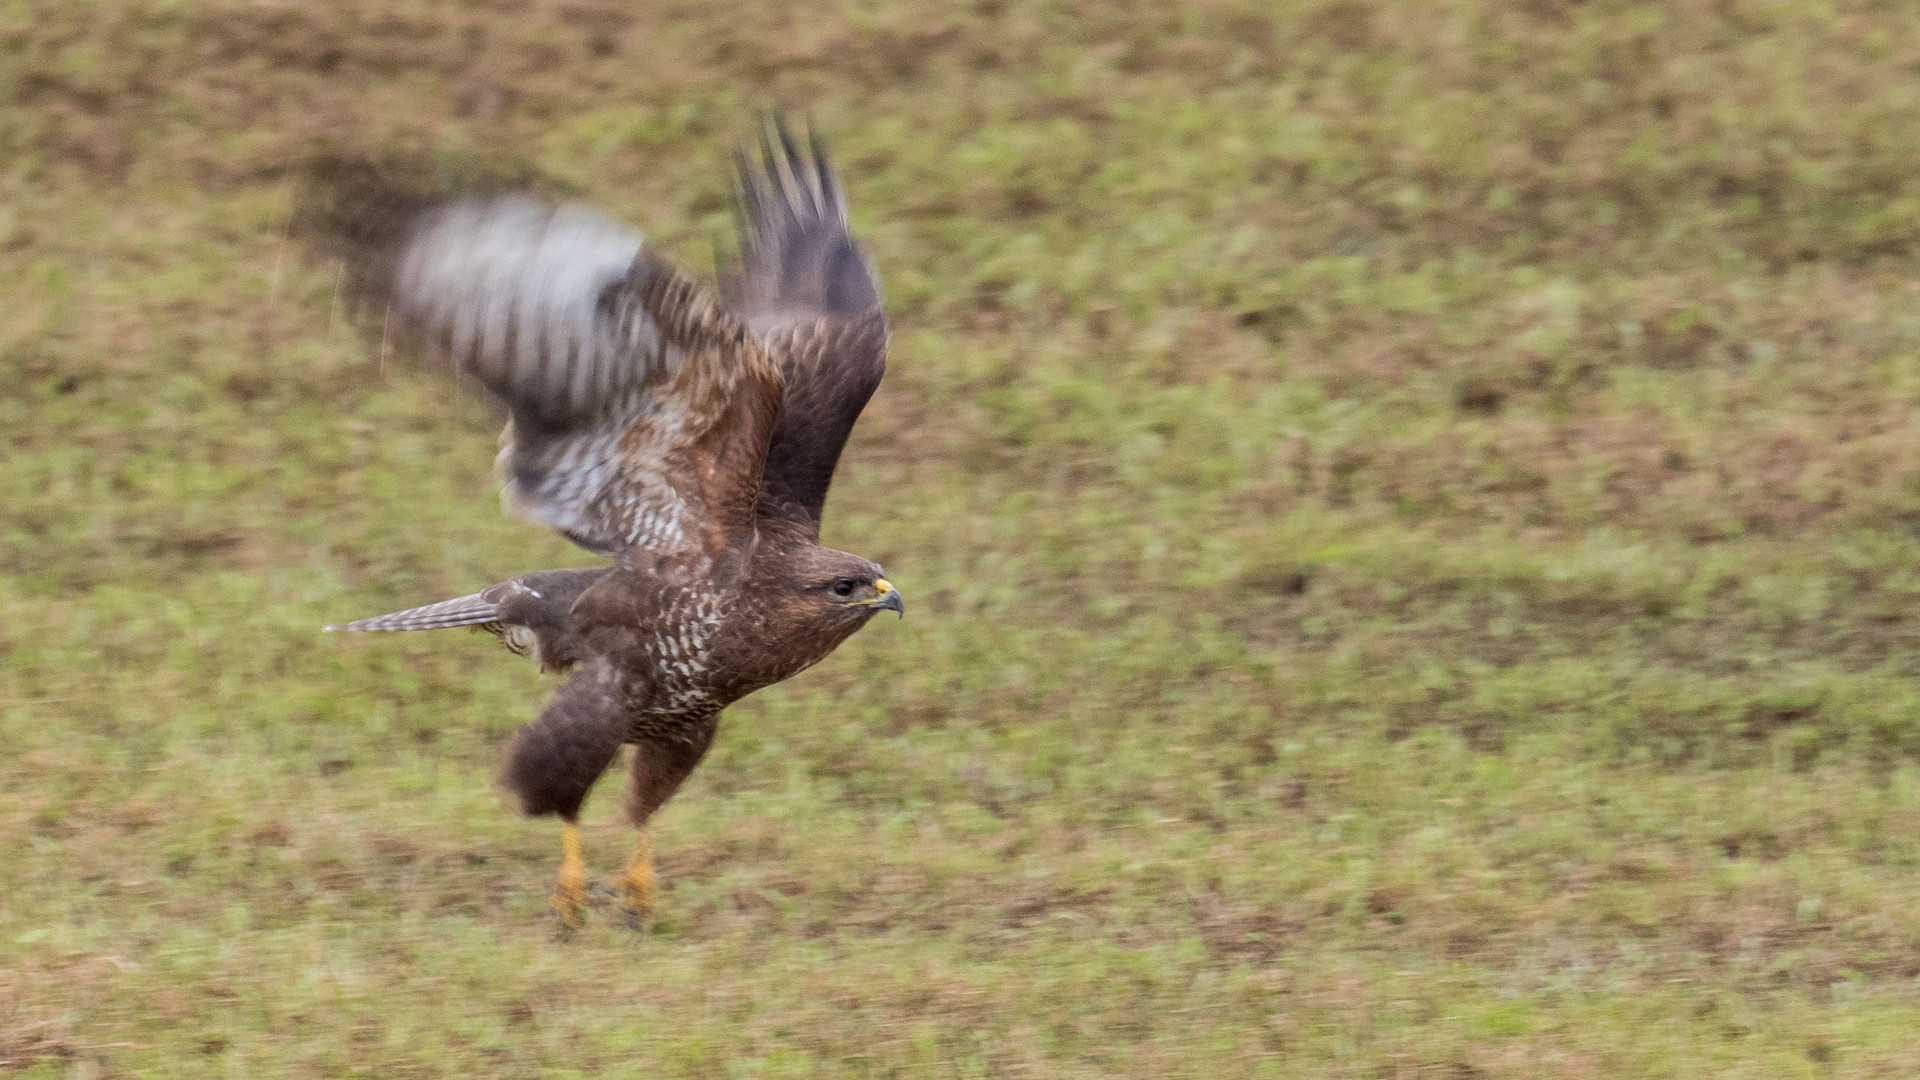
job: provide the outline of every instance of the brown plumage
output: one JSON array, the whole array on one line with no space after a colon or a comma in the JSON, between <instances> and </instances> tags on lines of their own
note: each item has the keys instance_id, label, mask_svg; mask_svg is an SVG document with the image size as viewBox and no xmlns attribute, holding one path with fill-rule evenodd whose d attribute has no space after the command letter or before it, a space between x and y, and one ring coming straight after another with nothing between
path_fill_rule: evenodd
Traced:
<instances>
[{"instance_id":1,"label":"brown plumage","mask_svg":"<svg viewBox=\"0 0 1920 1080\"><path fill-rule=\"evenodd\" d=\"M740 258L715 297L642 249L639 233L580 205L554 207L520 194L438 195L375 167L330 167L300 221L311 238L346 259L352 285L384 347L397 340L443 356L508 413L499 462L506 506L616 560L612 566L529 573L473 595L328 629L407 630L471 625L495 632L511 650L573 675L515 740L503 774L528 813L562 817L567 851L554 901L569 926L578 922L585 887L573 825L589 789L625 743L636 747L626 808L642 839L625 877L626 907L637 921L651 918L653 882L646 823L703 757L725 705L815 664L881 610L902 611L900 595L869 560L818 545L820 513L843 443L883 374L888 330L875 276L848 232L843 194L817 139L803 149L776 118L762 132L760 162L739 157Z\"/></svg>"}]
</instances>

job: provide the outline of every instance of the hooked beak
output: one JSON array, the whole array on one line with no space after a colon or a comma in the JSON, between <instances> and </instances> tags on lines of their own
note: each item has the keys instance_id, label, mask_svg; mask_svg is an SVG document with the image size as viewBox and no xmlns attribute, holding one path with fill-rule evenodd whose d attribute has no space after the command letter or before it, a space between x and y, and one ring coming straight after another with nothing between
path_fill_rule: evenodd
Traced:
<instances>
[{"instance_id":1,"label":"hooked beak","mask_svg":"<svg viewBox=\"0 0 1920 1080\"><path fill-rule=\"evenodd\" d=\"M904 603L901 594L890 582L883 578L875 580L876 598L868 602L872 606L893 611L902 618L904 617Z\"/></svg>"}]
</instances>

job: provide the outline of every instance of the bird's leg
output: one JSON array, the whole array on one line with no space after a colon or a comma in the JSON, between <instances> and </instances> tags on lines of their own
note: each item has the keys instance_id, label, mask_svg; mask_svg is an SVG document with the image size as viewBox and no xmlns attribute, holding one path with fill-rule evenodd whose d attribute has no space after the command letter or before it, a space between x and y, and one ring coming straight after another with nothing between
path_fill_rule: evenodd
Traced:
<instances>
[{"instance_id":1,"label":"bird's leg","mask_svg":"<svg viewBox=\"0 0 1920 1080\"><path fill-rule=\"evenodd\" d=\"M655 876L652 859L652 842L649 829L643 825L638 831L632 858L622 876L623 892L623 908L631 925L636 929L645 929L651 926L654 918Z\"/></svg>"},{"instance_id":2,"label":"bird's leg","mask_svg":"<svg viewBox=\"0 0 1920 1080\"><path fill-rule=\"evenodd\" d=\"M577 821L563 821L563 857L551 902L561 921L564 932L570 933L580 928L587 895L587 873L581 854Z\"/></svg>"},{"instance_id":3,"label":"bird's leg","mask_svg":"<svg viewBox=\"0 0 1920 1080\"><path fill-rule=\"evenodd\" d=\"M634 855L620 881L628 921L637 929L648 929L653 923L656 882L652 859L652 844L649 819L678 788L705 754L717 729L718 713L667 736L652 738L637 744L631 767L631 778L625 801L629 820L639 832Z\"/></svg>"}]
</instances>

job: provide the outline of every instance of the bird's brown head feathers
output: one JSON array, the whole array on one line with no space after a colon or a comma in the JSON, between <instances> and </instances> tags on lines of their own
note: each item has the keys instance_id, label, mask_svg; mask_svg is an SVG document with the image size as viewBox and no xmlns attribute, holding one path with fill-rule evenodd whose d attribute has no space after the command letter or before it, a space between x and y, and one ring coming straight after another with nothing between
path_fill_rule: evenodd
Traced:
<instances>
[{"instance_id":1,"label":"bird's brown head feathers","mask_svg":"<svg viewBox=\"0 0 1920 1080\"><path fill-rule=\"evenodd\" d=\"M901 593L885 578L879 565L856 555L807 543L763 545L741 587L740 652L728 660L742 669L746 684L763 685L789 677L823 658L882 611L905 612Z\"/></svg>"},{"instance_id":2,"label":"bird's brown head feathers","mask_svg":"<svg viewBox=\"0 0 1920 1080\"><path fill-rule=\"evenodd\" d=\"M820 633L849 634L881 611L905 613L901 594L884 576L880 566L864 558L831 548L809 546L796 549L788 561L786 577L777 587L782 594L779 601L788 617Z\"/></svg>"}]
</instances>

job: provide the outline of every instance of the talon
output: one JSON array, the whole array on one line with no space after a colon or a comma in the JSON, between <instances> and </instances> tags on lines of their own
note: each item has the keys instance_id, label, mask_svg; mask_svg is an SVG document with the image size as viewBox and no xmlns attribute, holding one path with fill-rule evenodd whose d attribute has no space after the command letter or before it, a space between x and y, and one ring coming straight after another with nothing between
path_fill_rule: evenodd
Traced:
<instances>
[{"instance_id":1,"label":"talon","mask_svg":"<svg viewBox=\"0 0 1920 1080\"><path fill-rule=\"evenodd\" d=\"M581 924L586 903L586 885L584 873L580 871L569 873L565 869L560 874L551 897L551 904L565 926L570 929L577 929Z\"/></svg>"},{"instance_id":2,"label":"talon","mask_svg":"<svg viewBox=\"0 0 1920 1080\"><path fill-rule=\"evenodd\" d=\"M630 928L639 931L651 930L655 921L654 886L650 872L643 877L631 876L626 880L622 908Z\"/></svg>"}]
</instances>

